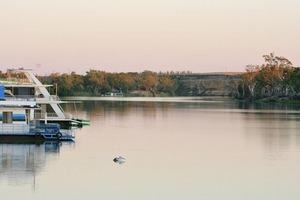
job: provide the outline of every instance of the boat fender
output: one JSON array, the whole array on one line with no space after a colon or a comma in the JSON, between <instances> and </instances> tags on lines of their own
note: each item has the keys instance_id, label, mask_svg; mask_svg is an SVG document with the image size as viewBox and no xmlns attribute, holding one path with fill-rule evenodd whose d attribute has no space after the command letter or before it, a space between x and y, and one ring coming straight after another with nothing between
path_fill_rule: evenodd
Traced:
<instances>
[{"instance_id":1,"label":"boat fender","mask_svg":"<svg viewBox=\"0 0 300 200\"><path fill-rule=\"evenodd\" d=\"M62 135L59 131L59 133L57 133L57 137L60 138L62 137Z\"/></svg>"},{"instance_id":2,"label":"boat fender","mask_svg":"<svg viewBox=\"0 0 300 200\"><path fill-rule=\"evenodd\" d=\"M37 132L35 134L36 139L37 138L41 138L41 133Z\"/></svg>"}]
</instances>

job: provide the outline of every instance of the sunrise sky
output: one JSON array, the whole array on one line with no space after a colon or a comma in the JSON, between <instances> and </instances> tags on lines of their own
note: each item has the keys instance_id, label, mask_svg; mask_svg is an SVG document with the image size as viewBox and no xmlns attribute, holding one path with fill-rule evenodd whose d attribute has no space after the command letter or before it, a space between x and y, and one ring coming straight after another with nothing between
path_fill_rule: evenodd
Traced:
<instances>
[{"instance_id":1,"label":"sunrise sky","mask_svg":"<svg viewBox=\"0 0 300 200\"><path fill-rule=\"evenodd\" d=\"M72 72L83 73L91 69L103 70L110 72L140 72L146 70L157 71L179 71L188 70L193 72L230 71L243 71L246 64L263 64L262 55L272 52L290 59L295 66L300 66L300 0L294 0L134 0L0 0L0 70L4 71L8 68L17 68L21 67L37 69L39 63L38 73L42 74L56 72Z\"/></svg>"}]
</instances>

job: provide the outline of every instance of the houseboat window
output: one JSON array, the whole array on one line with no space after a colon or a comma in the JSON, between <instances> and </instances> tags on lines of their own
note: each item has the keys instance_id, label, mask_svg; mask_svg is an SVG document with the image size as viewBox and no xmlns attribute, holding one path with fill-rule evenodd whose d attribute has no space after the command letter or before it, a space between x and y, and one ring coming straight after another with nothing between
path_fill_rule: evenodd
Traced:
<instances>
[{"instance_id":1,"label":"houseboat window","mask_svg":"<svg viewBox=\"0 0 300 200\"><path fill-rule=\"evenodd\" d=\"M5 123L9 124L13 123L13 112L3 112L3 118L2 116L3 120L3 123Z\"/></svg>"}]
</instances>

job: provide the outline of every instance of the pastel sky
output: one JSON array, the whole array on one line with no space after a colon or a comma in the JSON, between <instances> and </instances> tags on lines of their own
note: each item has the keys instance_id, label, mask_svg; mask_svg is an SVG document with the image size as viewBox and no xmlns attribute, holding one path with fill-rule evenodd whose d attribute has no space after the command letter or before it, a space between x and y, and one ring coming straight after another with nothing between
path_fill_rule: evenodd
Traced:
<instances>
[{"instance_id":1,"label":"pastel sky","mask_svg":"<svg viewBox=\"0 0 300 200\"><path fill-rule=\"evenodd\" d=\"M300 66L300 0L294 0L0 0L0 70L4 71L8 68L17 68L21 67L37 69L37 64L41 64L38 70L40 74L56 72L72 72L83 73L91 69L103 70L110 72L140 72L145 70L158 71L178 71L189 70L193 72L230 71L243 71L247 64L263 64L262 55L272 52L290 59L295 66Z\"/></svg>"}]
</instances>

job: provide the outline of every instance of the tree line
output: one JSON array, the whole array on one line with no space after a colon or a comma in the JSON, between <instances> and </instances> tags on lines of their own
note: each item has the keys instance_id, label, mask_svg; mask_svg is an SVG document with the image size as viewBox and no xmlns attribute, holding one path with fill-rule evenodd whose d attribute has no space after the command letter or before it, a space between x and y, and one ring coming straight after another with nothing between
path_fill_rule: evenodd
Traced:
<instances>
[{"instance_id":1,"label":"tree line","mask_svg":"<svg viewBox=\"0 0 300 200\"><path fill-rule=\"evenodd\" d=\"M265 99L275 101L280 98L300 100L300 68L294 66L287 58L271 53L263 56L265 62L261 65L246 65L246 72L238 75L221 75L223 80L213 78L215 75L193 74L191 71L158 73L150 71L121 73L111 73L99 70L91 69L83 75L72 72L68 74L53 73L47 76L42 76L38 77L43 84L57 85L59 87L50 87L49 89L51 94L56 94L60 96L102 96L112 92L117 93L121 93L125 96L201 96L214 95L209 92L218 90L230 95L238 99L252 101L260 99ZM6 78L9 73L2 73L0 70L0 78Z\"/></svg>"},{"instance_id":2,"label":"tree line","mask_svg":"<svg viewBox=\"0 0 300 200\"><path fill-rule=\"evenodd\" d=\"M259 99L264 99L272 101L275 101L279 98L284 98L291 99L300 100L300 68L294 67L291 61L286 58L281 56L276 56L273 52L268 55L263 55L265 63L261 65L246 65L246 73L242 74L240 79L234 83L236 91L232 94L237 98L251 101Z\"/></svg>"},{"instance_id":3,"label":"tree line","mask_svg":"<svg viewBox=\"0 0 300 200\"><path fill-rule=\"evenodd\" d=\"M57 94L60 96L89 95L98 96L102 96L108 93L115 92L122 92L126 96L147 96L149 95L154 97L158 95L163 96L172 96L176 95L176 91L178 87L176 80L172 78L166 74L158 74L154 72L150 71L146 71L139 73L134 72L126 73L109 73L104 71L91 69L84 75L80 75L73 72L69 74L65 73L61 74L57 73L53 73L49 76L39 77L40 80L45 84L49 84L58 85L58 89ZM55 93L56 86L49 89L51 93Z\"/></svg>"}]
</instances>

